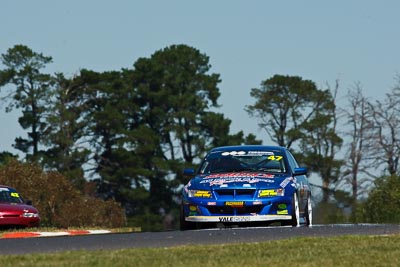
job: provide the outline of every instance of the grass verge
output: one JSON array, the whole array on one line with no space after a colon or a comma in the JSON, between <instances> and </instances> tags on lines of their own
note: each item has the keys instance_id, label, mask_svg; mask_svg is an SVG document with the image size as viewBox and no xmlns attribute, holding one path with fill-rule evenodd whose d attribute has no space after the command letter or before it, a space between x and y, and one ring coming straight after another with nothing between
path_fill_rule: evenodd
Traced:
<instances>
[{"instance_id":1,"label":"grass verge","mask_svg":"<svg viewBox=\"0 0 400 267\"><path fill-rule=\"evenodd\" d=\"M1 267L34 266L100 266L104 267L135 266L200 266L204 267L211 266L321 266L400 266L400 235L392 235L390 236L348 236L325 238L295 238L287 240L272 241L257 243L199 246L186 246L166 248L130 249L103 251L74 251L59 253L23 255L6 255L0 256Z\"/></svg>"}]
</instances>

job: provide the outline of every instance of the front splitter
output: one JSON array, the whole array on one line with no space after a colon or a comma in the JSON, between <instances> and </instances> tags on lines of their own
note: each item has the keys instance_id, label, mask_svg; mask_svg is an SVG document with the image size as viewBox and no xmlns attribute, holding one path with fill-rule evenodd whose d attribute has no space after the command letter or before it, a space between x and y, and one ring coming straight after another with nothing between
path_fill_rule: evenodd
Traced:
<instances>
[{"instance_id":1,"label":"front splitter","mask_svg":"<svg viewBox=\"0 0 400 267\"><path fill-rule=\"evenodd\" d=\"M256 222L271 221L288 220L292 219L292 215L266 215L244 216L226 216L222 215L220 216L191 216L185 217L186 222L187 221L194 222L223 222L221 223L228 222L238 222L236 223L243 222Z\"/></svg>"}]
</instances>

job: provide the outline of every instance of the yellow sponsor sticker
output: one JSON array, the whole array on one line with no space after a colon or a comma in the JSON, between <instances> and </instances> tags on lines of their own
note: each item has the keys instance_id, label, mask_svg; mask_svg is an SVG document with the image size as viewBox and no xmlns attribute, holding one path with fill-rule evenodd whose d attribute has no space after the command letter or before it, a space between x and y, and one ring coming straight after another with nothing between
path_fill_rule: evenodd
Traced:
<instances>
[{"instance_id":1,"label":"yellow sponsor sticker","mask_svg":"<svg viewBox=\"0 0 400 267\"><path fill-rule=\"evenodd\" d=\"M288 210L280 210L282 211L277 211L277 214L280 215L287 215L288 214Z\"/></svg>"},{"instance_id":2,"label":"yellow sponsor sticker","mask_svg":"<svg viewBox=\"0 0 400 267\"><path fill-rule=\"evenodd\" d=\"M243 207L244 205L244 201L227 201L229 202L225 202L226 207L227 206L236 207Z\"/></svg>"},{"instance_id":3,"label":"yellow sponsor sticker","mask_svg":"<svg viewBox=\"0 0 400 267\"><path fill-rule=\"evenodd\" d=\"M11 196L14 197L18 198L19 197L19 193L13 192L12 191Z\"/></svg>"},{"instance_id":4,"label":"yellow sponsor sticker","mask_svg":"<svg viewBox=\"0 0 400 267\"><path fill-rule=\"evenodd\" d=\"M276 196L277 196L277 192L273 189L271 190L261 190L259 194L259 197Z\"/></svg>"},{"instance_id":5,"label":"yellow sponsor sticker","mask_svg":"<svg viewBox=\"0 0 400 267\"><path fill-rule=\"evenodd\" d=\"M211 192L209 191L204 191L201 190L197 191L194 195L194 197L204 197L208 198L211 197Z\"/></svg>"}]
</instances>

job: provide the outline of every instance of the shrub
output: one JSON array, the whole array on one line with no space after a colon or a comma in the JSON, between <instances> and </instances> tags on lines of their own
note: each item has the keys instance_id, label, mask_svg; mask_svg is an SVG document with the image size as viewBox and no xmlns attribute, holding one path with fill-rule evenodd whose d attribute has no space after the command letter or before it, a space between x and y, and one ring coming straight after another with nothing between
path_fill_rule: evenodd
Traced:
<instances>
[{"instance_id":1,"label":"shrub","mask_svg":"<svg viewBox=\"0 0 400 267\"><path fill-rule=\"evenodd\" d=\"M336 203L325 203L321 202L316 205L313 210L313 223L318 224L325 224L340 223L344 223L348 221L348 219L344 213L343 208L339 207Z\"/></svg>"},{"instance_id":2,"label":"shrub","mask_svg":"<svg viewBox=\"0 0 400 267\"><path fill-rule=\"evenodd\" d=\"M400 223L400 176L388 176L386 177L382 177L376 180L375 184L375 188L371 191L367 200L361 207L363 216L366 222L379 223Z\"/></svg>"},{"instance_id":3,"label":"shrub","mask_svg":"<svg viewBox=\"0 0 400 267\"><path fill-rule=\"evenodd\" d=\"M42 220L42 225L66 228L69 227L85 227L89 226L108 227L120 227L126 225L126 220L123 209L116 201L104 201L93 197L85 196L78 190L62 175L56 172L44 172L41 168L34 164L26 163L21 163L16 160L10 160L4 165L0 167L0 184L11 186L17 189L23 198L32 201L34 206L38 209Z\"/></svg>"}]
</instances>

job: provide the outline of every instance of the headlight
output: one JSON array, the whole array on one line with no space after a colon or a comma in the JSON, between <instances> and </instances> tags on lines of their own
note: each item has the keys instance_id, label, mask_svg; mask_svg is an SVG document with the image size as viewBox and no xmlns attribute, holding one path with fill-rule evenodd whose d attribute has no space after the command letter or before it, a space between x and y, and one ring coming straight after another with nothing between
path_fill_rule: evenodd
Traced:
<instances>
[{"instance_id":1,"label":"headlight","mask_svg":"<svg viewBox=\"0 0 400 267\"><path fill-rule=\"evenodd\" d=\"M259 190L258 197L269 197L280 196L284 196L284 189L282 188L278 188L280 189L271 189Z\"/></svg>"},{"instance_id":2,"label":"headlight","mask_svg":"<svg viewBox=\"0 0 400 267\"><path fill-rule=\"evenodd\" d=\"M190 197L207 198L211 198L212 194L211 195L211 191L203 190L188 190L188 196Z\"/></svg>"},{"instance_id":3,"label":"headlight","mask_svg":"<svg viewBox=\"0 0 400 267\"><path fill-rule=\"evenodd\" d=\"M24 213L23 212L22 217L29 218L35 218L39 217L39 214L35 213L31 213L27 212L29 213Z\"/></svg>"}]
</instances>

